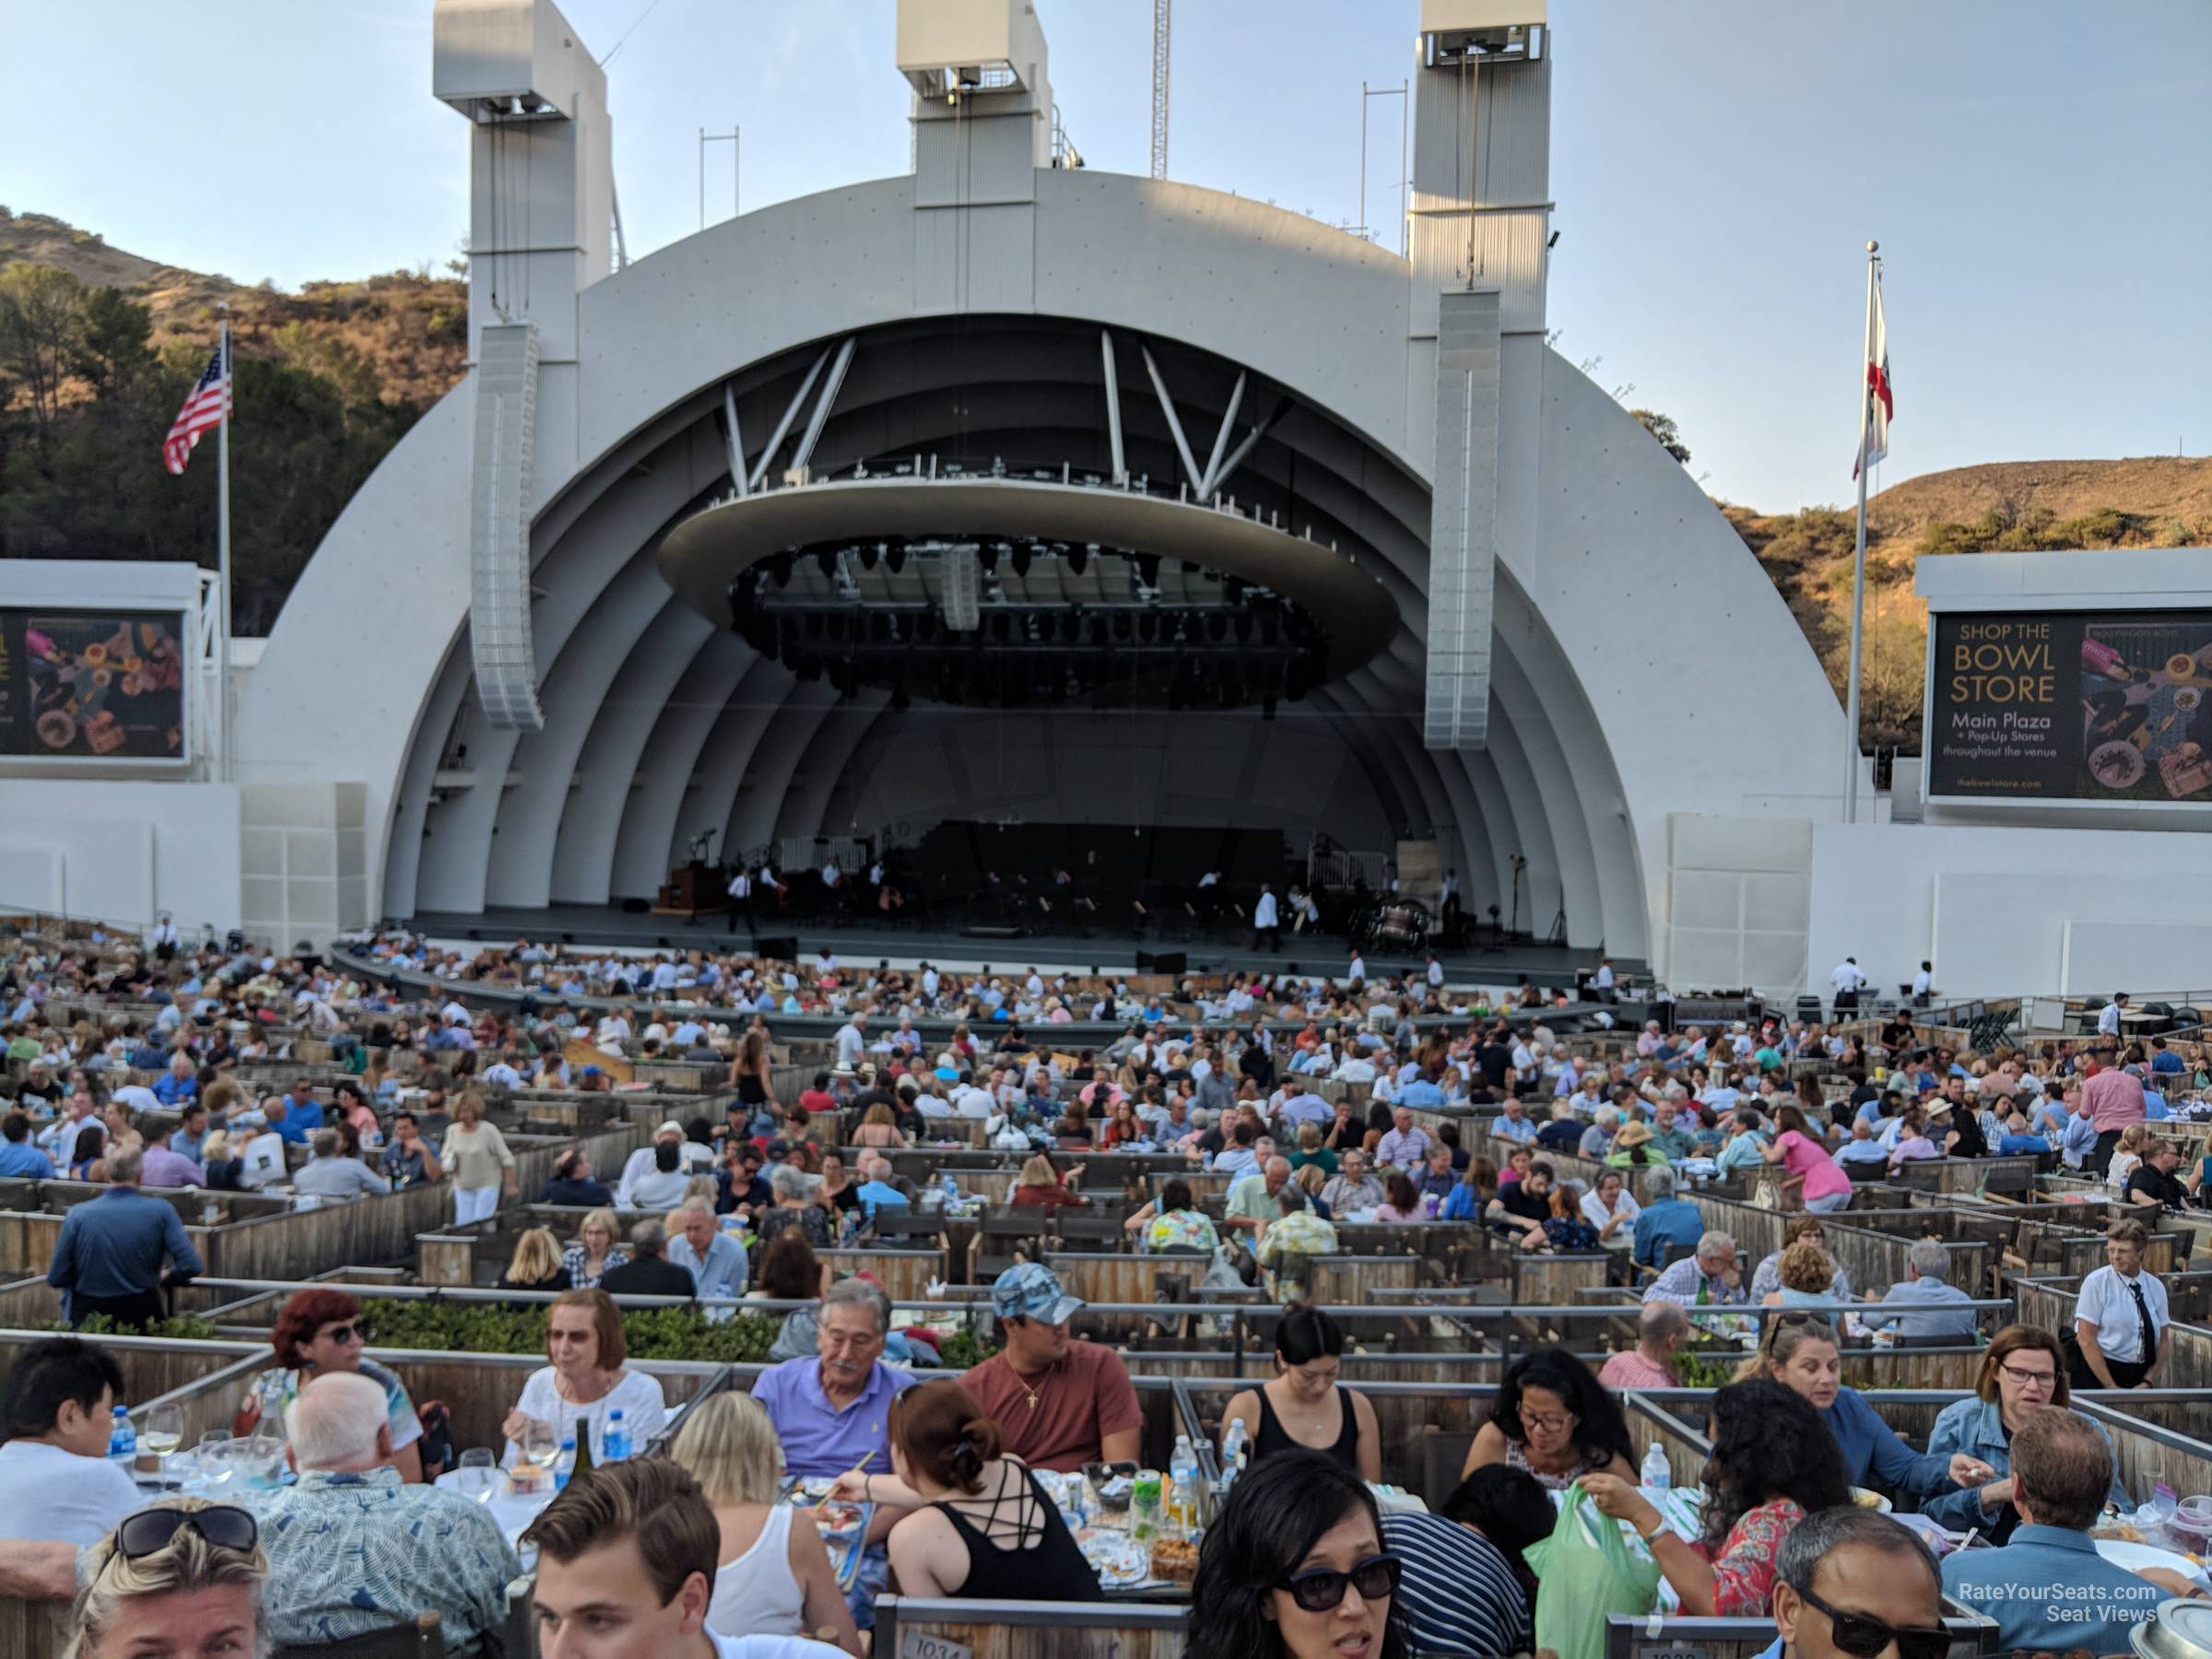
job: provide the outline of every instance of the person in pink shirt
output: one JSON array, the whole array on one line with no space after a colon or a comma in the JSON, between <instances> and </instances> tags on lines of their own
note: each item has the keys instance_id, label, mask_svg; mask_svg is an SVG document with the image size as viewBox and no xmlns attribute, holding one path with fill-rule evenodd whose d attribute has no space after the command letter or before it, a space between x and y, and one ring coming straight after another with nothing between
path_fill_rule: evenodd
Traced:
<instances>
[{"instance_id":1,"label":"person in pink shirt","mask_svg":"<svg viewBox=\"0 0 2212 1659\"><path fill-rule=\"evenodd\" d=\"M1824 1138L1815 1132L1795 1105L1783 1105L1774 1115L1781 1132L1772 1145L1762 1151L1765 1162L1783 1164L1790 1176L1784 1187L1802 1184L1804 1207L1814 1214L1825 1214L1848 1207L1853 1191L1852 1179L1837 1165L1826 1148Z\"/></svg>"},{"instance_id":2,"label":"person in pink shirt","mask_svg":"<svg viewBox=\"0 0 2212 1659\"><path fill-rule=\"evenodd\" d=\"M1689 1319L1680 1304L1664 1300L1644 1302L1639 1315L1639 1341L1636 1348L1611 1355L1598 1373L1599 1382L1609 1389L1623 1390L1677 1387L1681 1385L1671 1367L1671 1358L1689 1334Z\"/></svg>"},{"instance_id":3,"label":"person in pink shirt","mask_svg":"<svg viewBox=\"0 0 2212 1659\"><path fill-rule=\"evenodd\" d=\"M2109 1051L2100 1053L2095 1063L2096 1068L2084 1086L2083 1098L2089 1110L2098 1140L2088 1162L2088 1169L2100 1176L2107 1169L2123 1130L2147 1120L2147 1104L2142 1086L2136 1078L2112 1063Z\"/></svg>"}]
</instances>

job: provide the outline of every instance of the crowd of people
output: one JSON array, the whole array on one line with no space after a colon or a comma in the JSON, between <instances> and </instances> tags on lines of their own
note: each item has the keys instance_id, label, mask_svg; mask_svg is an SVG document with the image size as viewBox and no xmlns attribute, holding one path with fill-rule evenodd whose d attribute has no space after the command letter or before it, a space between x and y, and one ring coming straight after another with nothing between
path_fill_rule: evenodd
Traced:
<instances>
[{"instance_id":1,"label":"crowd of people","mask_svg":"<svg viewBox=\"0 0 2212 1659\"><path fill-rule=\"evenodd\" d=\"M579 1212L572 1231L521 1230L500 1287L543 1297L546 1359L501 1406L500 1462L547 1434L591 1464L531 1526L541 1641L562 1653L608 1605L700 1659L767 1637L862 1652L880 1593L1096 1601L1102 1591L1042 1477L1138 1459L1144 1416L1121 1356L1076 1334L1083 1305L1044 1265L1022 1261L989 1287L994 1353L955 1377L871 1277L833 1272L822 1256L922 1195L893 1159L964 1118L1020 1163L1007 1203L1052 1217L1083 1208L1086 1156L1147 1150L1230 1179L1217 1214L1178 1179L1119 1222L1135 1249L1246 1263L1278 1288L1272 1377L1228 1394L1218 1430L1251 1459L1206 1537L1189 1641L1194 1653L1521 1653L1535 1643L1554 1506L1572 1492L1638 1534L1685 1613L1771 1617L1794 1653L1936 1654L1936 1592L1984 1610L2022 1645L2055 1644L2008 1589L2039 1573L2100 1571L2087 1529L2121 1488L2110 1437L2070 1406L2071 1391L2155 1385L2169 1306L2145 1255L2161 1212L2195 1205L2205 1182L2154 1125L2209 1111L2204 1051L2118 1033L1975 1055L1919 1045L1905 1020L1868 1035L1796 1020L1639 1032L1614 1061L1533 1019L1469 1009L1432 970L1391 982L1243 975L1165 1003L1067 979L744 962L706 952L584 959L525 941L468 959L392 935L364 948L451 988L426 995L324 964L222 947L155 953L18 940L0 971L17 1090L0 1123L0 1176L76 1177L109 1190L69 1209L49 1272L73 1323L150 1324L165 1288L203 1271L176 1208L146 1187L276 1193L320 1205L441 1182L463 1225L523 1198ZM366 1354L371 1314L346 1291L310 1286L287 1300L232 1426L285 1440L298 1481L232 1503L147 1498L103 1453L122 1372L96 1342L60 1336L21 1353L0 1392L7 1537L72 1551L86 1652L122 1651L150 1605L196 1593L201 1615L282 1645L332 1641L433 1608L456 1649L499 1625L518 1557L483 1509L434 1482L460 1454L442 1415ZM1513 1250L1616 1253L1618 1282L1643 1284L1635 1343L1596 1371L1562 1348L1518 1359L1477 1428L1454 1488L1432 1513L1379 1513L1370 1490L1391 1456L1373 1402L1343 1381L1344 1329L1295 1297L1298 1258L1335 1253L1340 1224L1470 1223ZM1843 1377L1847 1343L1883 1328L1905 1341L1974 1343L1980 1319L1939 1241L1916 1244L1899 1283L1858 1288L1827 1246L1859 1180L1933 1159L2028 1157L2107 1182L2122 1214L2063 1334L2006 1324L1984 1348L1976 1382L1916 1452ZM665 1121L618 1171L571 1149L528 1195L499 1122L505 1094L530 1086L600 1091L619 1062L659 1054L710 1065L727 1100L721 1120ZM1682 1536L1645 1487L1616 1391L1674 1386L1681 1352L1720 1313L1760 1308L1759 1347L1711 1400L1700 1529ZM678 1406L628 1353L622 1305L633 1297L778 1303L775 1347L747 1390ZM1767 1170L1793 1215L1778 1250L1754 1265L1686 1195L1693 1182ZM873 1517L848 1588L806 1512L779 1500L789 1479L816 1480ZM327 1041L346 1076L249 1090L280 1030ZM792 1090L770 1059L774 1020L834 1016L826 1064ZM1853 1505L1871 1488L1990 1545L1936 1562L1911 1531ZM2113 1630L2180 1583L2105 1573ZM140 1021L50 1020L46 1006L91 995L159 1009ZM1099 1018L1126 1022L1113 1041L1069 1053L1048 1028ZM1494 1107L1480 1152L1438 1112ZM1832 1100L1792 1063L1811 1058L1852 1085ZM470 985L525 993L500 1009L465 1004Z\"/></svg>"}]
</instances>

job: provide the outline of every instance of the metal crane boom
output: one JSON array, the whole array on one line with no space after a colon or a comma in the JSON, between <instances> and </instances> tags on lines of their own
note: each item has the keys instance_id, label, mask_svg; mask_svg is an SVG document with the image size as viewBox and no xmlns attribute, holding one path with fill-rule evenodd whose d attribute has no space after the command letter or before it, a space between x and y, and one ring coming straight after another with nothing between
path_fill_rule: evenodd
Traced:
<instances>
[{"instance_id":1,"label":"metal crane boom","mask_svg":"<svg viewBox=\"0 0 2212 1659\"><path fill-rule=\"evenodd\" d=\"M1169 129L1171 0L1154 0L1151 104L1150 177L1164 180L1167 176Z\"/></svg>"}]
</instances>

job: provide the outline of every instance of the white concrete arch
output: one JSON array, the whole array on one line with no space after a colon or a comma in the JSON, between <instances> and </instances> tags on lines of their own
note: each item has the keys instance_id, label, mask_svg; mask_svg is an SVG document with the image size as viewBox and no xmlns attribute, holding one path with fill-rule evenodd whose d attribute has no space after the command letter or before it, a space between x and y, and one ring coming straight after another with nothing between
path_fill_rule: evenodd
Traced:
<instances>
[{"instance_id":1,"label":"white concrete arch","mask_svg":"<svg viewBox=\"0 0 2212 1659\"><path fill-rule=\"evenodd\" d=\"M818 733L839 701L838 692L824 680L797 683L773 714L750 757L723 840L724 846L742 848L772 842L791 780Z\"/></svg>"},{"instance_id":2,"label":"white concrete arch","mask_svg":"<svg viewBox=\"0 0 2212 1659\"><path fill-rule=\"evenodd\" d=\"M758 660L751 647L733 633L717 632L699 650L659 713L648 738L639 747L628 810L622 815L609 882L613 898L652 897L686 849L678 843L677 822L708 735L732 698L744 673Z\"/></svg>"},{"instance_id":3,"label":"white concrete arch","mask_svg":"<svg viewBox=\"0 0 2212 1659\"><path fill-rule=\"evenodd\" d=\"M613 866L621 822L636 807L631 790L641 752L679 682L717 631L688 607L666 604L639 637L611 685L578 755L567 808L553 852L550 893L555 901L604 904L611 898Z\"/></svg>"},{"instance_id":4,"label":"white concrete arch","mask_svg":"<svg viewBox=\"0 0 2212 1659\"><path fill-rule=\"evenodd\" d=\"M912 180L884 180L783 203L692 236L588 288L575 300L575 362L548 362L540 405L535 624L547 695L595 699L574 740L524 745L484 728L465 680L470 388L466 383L418 424L348 506L300 582L241 707L240 747L248 780L340 779L364 785L379 911L478 909L512 843L525 849L496 890L584 892L649 891L695 825L830 824L864 783L776 783L774 730L822 694L721 642L695 653L641 742L622 665L653 658L649 610L606 625L614 669L562 669L581 628L600 629L602 594L677 512L722 482L721 385L736 380L754 451L821 344L890 326L979 342L1039 330L1038 360L946 366L957 351L923 338L901 367L857 351L849 391L822 434L830 454L898 430L946 445L959 428L931 399L969 382L1020 388L1054 441L1096 443L1103 402L1079 343L1110 325L1125 346L1120 411L1133 453L1165 476L1165 429L1129 347L1151 340L1184 416L1206 429L1236 367L1297 402L1231 486L1259 500L1294 496L1390 587L1406 624L1386 655L1345 695L1352 750L1390 780L1382 811L1456 825L1472 901L1480 874L1504 893L1515 848L1567 886L1571 930L1621 949L1658 912L1670 812L1796 810L1834 793L1825 758L1841 747L1818 666L1754 562L1690 479L1603 393L1531 337L1508 341L1509 369L1535 387L1533 416L1500 433L1521 494L1500 518L1496 752L1430 757L1414 724L1426 634L1428 409L1406 265L1381 250L1262 205L1171 182L1041 171L988 314L962 319L932 262L942 241L917 237ZM354 718L335 732L300 689L324 672L335 639L379 665ZM540 805L570 801L575 764L636 748L609 832L596 782L569 825L536 826ZM1648 741L1654 687L1699 723L1689 749ZM433 806L439 756L465 746L473 782ZM870 723L852 740L852 765L865 767L889 726ZM1380 743L1358 732L1385 717L1406 731ZM1675 641L1718 638L1727 649L1685 654ZM769 799L737 799L747 769ZM511 762L524 776L502 811Z\"/></svg>"},{"instance_id":5,"label":"white concrete arch","mask_svg":"<svg viewBox=\"0 0 2212 1659\"><path fill-rule=\"evenodd\" d=\"M793 676L780 665L756 656L741 679L735 692L701 745L693 773L699 782L684 798L677 823L677 844L687 846L693 837L709 830L715 831L718 852L725 859L752 859L759 849L755 844L730 841L728 834L738 795L758 745L795 685Z\"/></svg>"},{"instance_id":6,"label":"white concrete arch","mask_svg":"<svg viewBox=\"0 0 2212 1659\"><path fill-rule=\"evenodd\" d=\"M776 837L804 837L809 839L842 832L827 827L825 817L828 802L853 750L889 703L890 694L880 689L862 690L833 709L817 730L775 815Z\"/></svg>"},{"instance_id":7,"label":"white concrete arch","mask_svg":"<svg viewBox=\"0 0 2212 1659\"><path fill-rule=\"evenodd\" d=\"M550 903L554 849L572 801L577 762L592 728L606 707L611 686L639 638L672 602L647 559L640 557L606 587L593 606L590 624L571 634L547 672L541 697L546 717L543 730L523 735L515 756L516 784L502 793L494 832L499 843L486 890L488 903L537 909Z\"/></svg>"}]
</instances>

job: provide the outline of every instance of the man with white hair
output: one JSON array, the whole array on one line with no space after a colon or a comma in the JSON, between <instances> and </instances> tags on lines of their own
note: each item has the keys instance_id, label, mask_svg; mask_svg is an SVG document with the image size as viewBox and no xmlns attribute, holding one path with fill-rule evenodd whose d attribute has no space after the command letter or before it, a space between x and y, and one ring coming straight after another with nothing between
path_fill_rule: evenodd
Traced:
<instances>
[{"instance_id":1,"label":"man with white hair","mask_svg":"<svg viewBox=\"0 0 2212 1659\"><path fill-rule=\"evenodd\" d=\"M522 1573L521 1562L488 1512L466 1498L429 1486L406 1484L393 1463L385 1390L359 1372L329 1371L308 1381L286 1414L286 1427L299 1483L287 1490L240 1493L233 1501L254 1512L272 1571L264 1596L270 1640L277 1647L322 1646L373 1630L411 1623L425 1610L438 1613L450 1651L465 1651L505 1620L505 1585Z\"/></svg>"},{"instance_id":2,"label":"man with white hair","mask_svg":"<svg viewBox=\"0 0 2212 1659\"><path fill-rule=\"evenodd\" d=\"M1748 1294L1737 1261L1737 1246L1732 1235L1711 1230L1698 1239L1693 1255L1666 1266L1643 1293L1643 1301L1667 1300L1685 1305L1727 1305L1746 1303ZM1654 1206L1646 1205L1646 1217Z\"/></svg>"},{"instance_id":3,"label":"man with white hair","mask_svg":"<svg viewBox=\"0 0 2212 1659\"><path fill-rule=\"evenodd\" d=\"M735 1236L720 1229L707 1201L691 1199L668 1215L666 1260L690 1272L700 1297L735 1298L744 1295L748 1280L747 1255ZM712 1312L727 1319L728 1310L717 1309Z\"/></svg>"},{"instance_id":4,"label":"man with white hair","mask_svg":"<svg viewBox=\"0 0 2212 1659\"><path fill-rule=\"evenodd\" d=\"M1948 1253L1941 1241L1921 1239L1908 1252L1909 1278L1892 1285L1879 1300L1885 1307L1910 1307L1913 1312L1865 1315L1865 1323L1872 1329L1894 1324L1900 1338L1953 1339L1967 1345L1975 1339L1978 1315L1971 1307L1961 1305L1972 1300L1967 1292L1947 1281ZM1871 1289L1866 1292L1867 1300L1877 1300Z\"/></svg>"}]
</instances>

